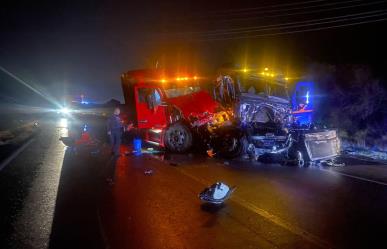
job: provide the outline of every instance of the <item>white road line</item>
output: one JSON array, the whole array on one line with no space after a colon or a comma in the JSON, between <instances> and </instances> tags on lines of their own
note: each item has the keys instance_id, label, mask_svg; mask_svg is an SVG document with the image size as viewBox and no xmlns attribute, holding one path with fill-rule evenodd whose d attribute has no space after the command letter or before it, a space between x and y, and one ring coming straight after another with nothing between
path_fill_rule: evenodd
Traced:
<instances>
[{"instance_id":1,"label":"white road line","mask_svg":"<svg viewBox=\"0 0 387 249\"><path fill-rule=\"evenodd\" d=\"M314 244L321 248L332 248L332 245L331 245L317 236L310 233L295 225L289 223L274 215L263 209L259 208L250 202L243 199L234 195L230 200L251 211L281 227L296 235L297 235ZM198 178L182 169L176 169L186 176L204 185L208 187L209 183L203 180Z\"/></svg>"},{"instance_id":2,"label":"white road line","mask_svg":"<svg viewBox=\"0 0 387 249\"><path fill-rule=\"evenodd\" d=\"M0 171L4 168L14 159L23 151L36 139L33 138L31 139L20 147L1 163L0 167Z\"/></svg>"},{"instance_id":3,"label":"white road line","mask_svg":"<svg viewBox=\"0 0 387 249\"><path fill-rule=\"evenodd\" d=\"M337 174L345 176L359 180L360 180L364 181L381 185L386 186L387 186L387 183L385 182L383 182L362 177L349 174L336 171L333 170L321 169L320 170L328 172L332 174Z\"/></svg>"}]
</instances>

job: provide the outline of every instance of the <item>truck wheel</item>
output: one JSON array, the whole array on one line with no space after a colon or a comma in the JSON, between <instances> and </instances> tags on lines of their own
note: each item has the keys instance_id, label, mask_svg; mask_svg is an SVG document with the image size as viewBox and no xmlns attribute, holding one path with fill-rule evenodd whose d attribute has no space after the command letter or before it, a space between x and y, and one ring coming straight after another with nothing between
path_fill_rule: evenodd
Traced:
<instances>
[{"instance_id":1,"label":"truck wheel","mask_svg":"<svg viewBox=\"0 0 387 249\"><path fill-rule=\"evenodd\" d=\"M235 158L243 155L246 149L246 139L243 137L234 136L231 134L226 134L223 138L222 136L222 141L219 145L218 151L221 157L228 158Z\"/></svg>"},{"instance_id":2,"label":"truck wheel","mask_svg":"<svg viewBox=\"0 0 387 249\"><path fill-rule=\"evenodd\" d=\"M178 152L180 153L185 152L191 148L192 144L192 134L189 128L185 125L180 123L178 123L171 125L167 130L165 136L165 143L168 150L172 152Z\"/></svg>"}]
</instances>

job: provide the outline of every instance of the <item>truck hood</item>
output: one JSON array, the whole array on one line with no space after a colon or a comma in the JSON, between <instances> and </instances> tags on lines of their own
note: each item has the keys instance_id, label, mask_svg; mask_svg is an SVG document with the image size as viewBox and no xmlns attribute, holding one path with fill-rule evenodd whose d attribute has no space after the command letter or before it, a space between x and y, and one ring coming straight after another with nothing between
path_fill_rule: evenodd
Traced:
<instances>
[{"instance_id":1,"label":"truck hood","mask_svg":"<svg viewBox=\"0 0 387 249\"><path fill-rule=\"evenodd\" d=\"M166 102L175 106L179 109L185 117L189 117L190 115L195 116L201 116L206 112L211 113L215 113L218 107L218 103L213 100L210 94L204 91L200 91L195 93L187 95L167 99Z\"/></svg>"},{"instance_id":2,"label":"truck hood","mask_svg":"<svg viewBox=\"0 0 387 249\"><path fill-rule=\"evenodd\" d=\"M291 110L289 101L285 99L277 97L272 96L258 95L246 93L242 93L240 97L239 102L236 109L237 111L236 115L240 120L243 124L265 123L286 125L290 121L289 116L290 110ZM271 128L275 129L276 125Z\"/></svg>"}]
</instances>

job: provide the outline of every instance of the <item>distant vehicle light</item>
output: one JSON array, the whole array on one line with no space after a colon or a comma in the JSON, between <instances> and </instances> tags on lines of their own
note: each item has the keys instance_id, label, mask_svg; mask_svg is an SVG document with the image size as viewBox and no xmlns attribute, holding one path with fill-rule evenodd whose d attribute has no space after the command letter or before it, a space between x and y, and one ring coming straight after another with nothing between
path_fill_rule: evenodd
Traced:
<instances>
[{"instance_id":1,"label":"distant vehicle light","mask_svg":"<svg viewBox=\"0 0 387 249\"><path fill-rule=\"evenodd\" d=\"M177 77L176 80L179 81L182 79L179 77Z\"/></svg>"},{"instance_id":2,"label":"distant vehicle light","mask_svg":"<svg viewBox=\"0 0 387 249\"><path fill-rule=\"evenodd\" d=\"M269 69L267 67L263 70L268 71Z\"/></svg>"},{"instance_id":3,"label":"distant vehicle light","mask_svg":"<svg viewBox=\"0 0 387 249\"><path fill-rule=\"evenodd\" d=\"M285 80L288 81L290 79L287 77L285 77Z\"/></svg>"},{"instance_id":4,"label":"distant vehicle light","mask_svg":"<svg viewBox=\"0 0 387 249\"><path fill-rule=\"evenodd\" d=\"M70 109L66 107L62 107L60 110L60 113L65 114L66 114L70 113Z\"/></svg>"}]
</instances>

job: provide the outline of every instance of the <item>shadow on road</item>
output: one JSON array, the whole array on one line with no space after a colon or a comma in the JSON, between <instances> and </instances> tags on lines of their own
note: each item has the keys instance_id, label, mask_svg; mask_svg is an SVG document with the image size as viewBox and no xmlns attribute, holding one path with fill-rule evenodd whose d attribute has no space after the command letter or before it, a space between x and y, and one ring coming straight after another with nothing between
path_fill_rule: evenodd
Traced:
<instances>
[{"instance_id":1,"label":"shadow on road","mask_svg":"<svg viewBox=\"0 0 387 249\"><path fill-rule=\"evenodd\" d=\"M102 155L93 156L89 153L76 154L74 151L67 150L64 159L60 179L52 228L50 239L49 248L55 249L62 248L105 248L105 244L100 232L100 227L97 206L98 199L105 186L104 181L104 176L106 172L110 157Z\"/></svg>"}]
</instances>

